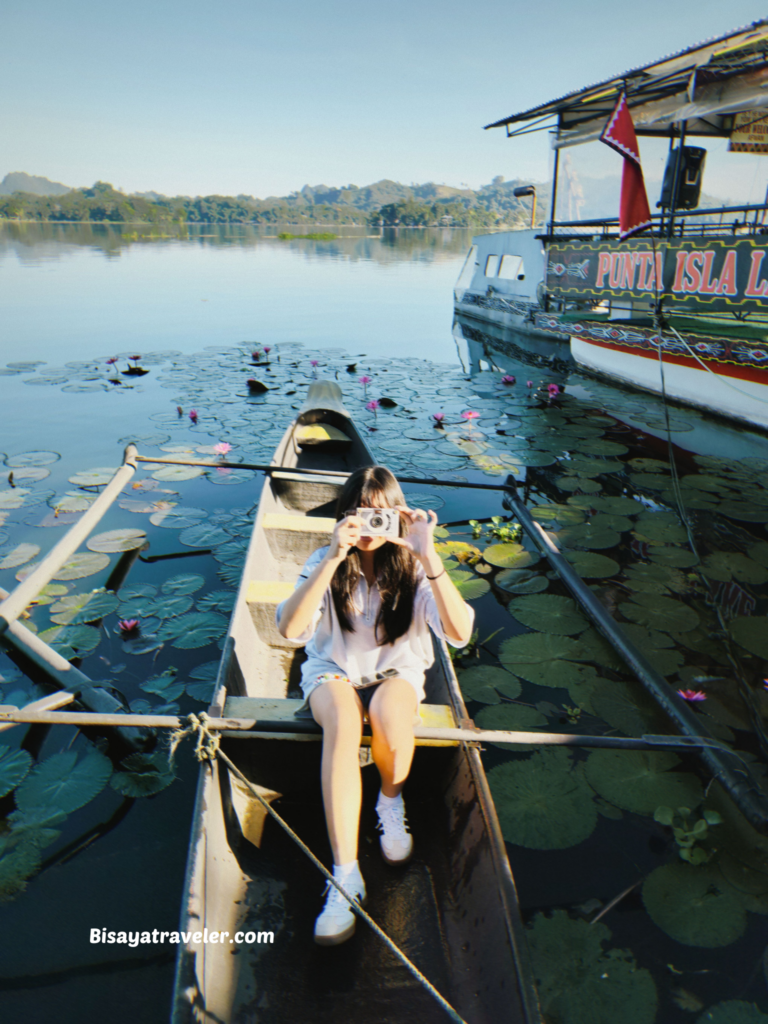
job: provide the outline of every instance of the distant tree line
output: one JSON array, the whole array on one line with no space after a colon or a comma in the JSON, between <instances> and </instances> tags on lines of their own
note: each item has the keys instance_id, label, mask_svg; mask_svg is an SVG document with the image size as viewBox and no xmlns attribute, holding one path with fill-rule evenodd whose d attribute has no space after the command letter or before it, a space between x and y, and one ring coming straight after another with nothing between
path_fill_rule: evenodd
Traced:
<instances>
[{"instance_id":1,"label":"distant tree line","mask_svg":"<svg viewBox=\"0 0 768 1024\"><path fill-rule=\"evenodd\" d=\"M64 195L40 195L24 192L0 196L0 219L22 221L144 223L155 225L207 223L265 225L289 224L360 225L391 227L426 227L446 225L468 227L527 226L529 215L527 204L511 195L514 183L498 178L477 191L435 185L407 186L385 180L361 189L351 185L343 189L309 186L287 197L270 197L264 200L246 196L153 197L123 194L107 182L97 182L90 188L74 189Z\"/></svg>"}]
</instances>

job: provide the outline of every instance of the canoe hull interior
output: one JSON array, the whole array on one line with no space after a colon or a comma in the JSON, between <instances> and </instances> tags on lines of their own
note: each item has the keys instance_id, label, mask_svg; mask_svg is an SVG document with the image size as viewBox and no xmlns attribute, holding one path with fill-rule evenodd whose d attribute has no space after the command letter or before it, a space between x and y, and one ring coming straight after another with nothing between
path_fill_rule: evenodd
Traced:
<instances>
[{"instance_id":1,"label":"canoe hull interior","mask_svg":"<svg viewBox=\"0 0 768 1024\"><path fill-rule=\"evenodd\" d=\"M443 1022L446 1013L364 922L358 921L355 937L343 946L324 948L312 943L313 922L322 907L323 877L274 820L260 816L258 804L219 762L201 769L181 923L184 931L230 932L224 943L187 943L179 949L173 1022L268 1024L293 1020L304 1022ZM374 819L379 776L373 765L364 767L359 860L368 889L368 912L470 1024L539 1021L513 879L478 751L464 743L419 746L404 794L416 847L413 860L402 868L391 867L382 860ZM281 639L273 624L276 599L292 588L306 556L307 531L315 548L323 529L331 529L329 503L341 485L322 471L346 471L372 461L353 424L332 408L333 422L342 424L353 443L346 452L296 449L290 427L274 459L286 472L271 475L262 493L211 711L220 715L229 697L283 700L297 695L303 651ZM223 749L250 781L274 796L274 807L326 865L332 864L320 791L321 736L287 726L280 739L223 737ZM443 705L457 723L467 715L445 645L435 640L435 663L427 672L427 704ZM318 478L292 479L290 469L298 464L318 471ZM230 943L238 931L253 934L250 943Z\"/></svg>"}]
</instances>

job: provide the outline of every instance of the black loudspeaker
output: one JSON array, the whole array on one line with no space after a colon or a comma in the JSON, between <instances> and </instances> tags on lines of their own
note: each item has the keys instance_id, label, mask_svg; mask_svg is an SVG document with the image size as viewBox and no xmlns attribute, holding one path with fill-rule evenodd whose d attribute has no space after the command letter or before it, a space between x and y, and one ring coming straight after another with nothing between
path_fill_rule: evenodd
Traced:
<instances>
[{"instance_id":1,"label":"black loudspeaker","mask_svg":"<svg viewBox=\"0 0 768 1024\"><path fill-rule=\"evenodd\" d=\"M692 209L697 207L700 196L706 153L704 147L684 146L679 171L679 183L675 205L677 209ZM666 165L660 202L656 205L669 209L671 203L675 177L678 162L679 147L670 151Z\"/></svg>"}]
</instances>

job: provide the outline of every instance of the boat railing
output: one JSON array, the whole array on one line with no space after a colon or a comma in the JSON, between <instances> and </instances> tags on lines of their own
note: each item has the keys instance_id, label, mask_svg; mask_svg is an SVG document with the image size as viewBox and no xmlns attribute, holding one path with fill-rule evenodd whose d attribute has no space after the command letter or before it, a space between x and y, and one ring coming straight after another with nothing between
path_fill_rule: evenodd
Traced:
<instances>
[{"instance_id":1,"label":"boat railing","mask_svg":"<svg viewBox=\"0 0 768 1024\"><path fill-rule=\"evenodd\" d=\"M768 204L763 203L682 210L676 210L671 232L666 213L652 214L654 233L661 236L678 238L688 236L768 235ZM574 221L556 221L548 225L548 233L538 236L543 242L562 241L587 237L613 238L619 235L619 218L605 217Z\"/></svg>"}]
</instances>

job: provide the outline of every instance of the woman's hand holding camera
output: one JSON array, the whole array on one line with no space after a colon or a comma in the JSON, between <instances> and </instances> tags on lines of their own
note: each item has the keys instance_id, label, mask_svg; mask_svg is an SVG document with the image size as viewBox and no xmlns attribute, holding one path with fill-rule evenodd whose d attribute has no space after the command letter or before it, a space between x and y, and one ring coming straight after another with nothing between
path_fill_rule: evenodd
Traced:
<instances>
[{"instance_id":1,"label":"woman's hand holding camera","mask_svg":"<svg viewBox=\"0 0 768 1024\"><path fill-rule=\"evenodd\" d=\"M441 562L434 548L434 530L438 521L436 513L432 510L410 509L398 505L398 511L408 524L408 534L406 538L391 539L391 543L408 548L424 566L429 574L428 565Z\"/></svg>"},{"instance_id":2,"label":"woman's hand holding camera","mask_svg":"<svg viewBox=\"0 0 768 1024\"><path fill-rule=\"evenodd\" d=\"M328 552L326 557L329 561L340 562L346 558L349 552L357 543L361 536L362 522L359 516L349 515L336 523Z\"/></svg>"}]
</instances>

